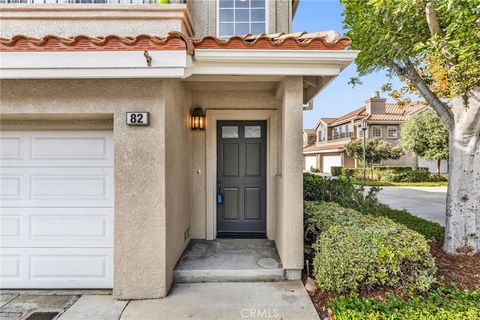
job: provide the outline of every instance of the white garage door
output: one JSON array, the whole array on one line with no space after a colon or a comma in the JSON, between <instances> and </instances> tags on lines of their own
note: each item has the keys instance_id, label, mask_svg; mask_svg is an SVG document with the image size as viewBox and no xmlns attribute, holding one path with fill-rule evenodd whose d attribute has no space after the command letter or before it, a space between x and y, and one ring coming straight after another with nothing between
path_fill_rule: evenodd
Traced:
<instances>
[{"instance_id":1,"label":"white garage door","mask_svg":"<svg viewBox=\"0 0 480 320\"><path fill-rule=\"evenodd\" d=\"M317 167L317 163L316 156L306 156L305 159L305 170L310 172L311 168L316 169Z\"/></svg>"},{"instance_id":2,"label":"white garage door","mask_svg":"<svg viewBox=\"0 0 480 320\"><path fill-rule=\"evenodd\" d=\"M342 166L342 162L341 157L340 155L333 155L331 156L323 156L323 172L326 173L331 173L331 167L334 166Z\"/></svg>"},{"instance_id":3,"label":"white garage door","mask_svg":"<svg viewBox=\"0 0 480 320\"><path fill-rule=\"evenodd\" d=\"M113 284L113 194L113 152L112 133L108 131L60 131L2 131L0 151L1 160L0 215L0 248L1 252L0 283L2 288L111 288Z\"/></svg>"}]
</instances>

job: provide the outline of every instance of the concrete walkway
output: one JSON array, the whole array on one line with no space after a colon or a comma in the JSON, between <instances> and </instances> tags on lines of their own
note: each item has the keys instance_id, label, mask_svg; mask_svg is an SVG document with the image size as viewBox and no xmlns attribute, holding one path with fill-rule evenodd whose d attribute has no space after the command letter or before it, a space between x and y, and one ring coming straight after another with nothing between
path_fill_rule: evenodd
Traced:
<instances>
[{"instance_id":1,"label":"concrete walkway","mask_svg":"<svg viewBox=\"0 0 480 320\"><path fill-rule=\"evenodd\" d=\"M383 187L378 196L379 201L386 204L395 209L405 209L416 216L439 223L440 225L445 226L446 212L446 201L447 187Z\"/></svg>"},{"instance_id":2,"label":"concrete walkway","mask_svg":"<svg viewBox=\"0 0 480 320\"><path fill-rule=\"evenodd\" d=\"M204 283L175 284L168 297L161 299L126 301L115 300L111 295L96 295L91 292L80 296L77 292L60 291L25 292L0 291L0 320L22 320L31 319L54 320L166 320L224 320L246 319L319 320L318 315L301 281L283 281L281 282ZM36 314L37 318L28 318Z\"/></svg>"},{"instance_id":3,"label":"concrete walkway","mask_svg":"<svg viewBox=\"0 0 480 320\"><path fill-rule=\"evenodd\" d=\"M297 320L319 319L315 309L301 281L286 281L284 282L226 283L206 283L178 284L174 286L170 295L166 299L135 301L130 302L123 313L121 320L157 320L161 314L161 320L185 320L189 319L202 320L268 319Z\"/></svg>"}]
</instances>

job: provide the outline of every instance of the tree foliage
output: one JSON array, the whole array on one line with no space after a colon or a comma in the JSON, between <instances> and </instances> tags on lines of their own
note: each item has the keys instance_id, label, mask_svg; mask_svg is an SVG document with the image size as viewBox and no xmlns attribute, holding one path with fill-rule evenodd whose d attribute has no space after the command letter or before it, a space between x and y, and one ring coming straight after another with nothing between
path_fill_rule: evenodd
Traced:
<instances>
[{"instance_id":1,"label":"tree foliage","mask_svg":"<svg viewBox=\"0 0 480 320\"><path fill-rule=\"evenodd\" d=\"M444 248L449 253L480 251L480 211L480 197L470 196L477 193L480 186L480 0L341 0L344 5L344 22L347 33L353 40L352 49L361 50L356 60L359 74L364 75L376 70L383 69L405 81L405 87L393 93L393 97L401 101L404 92L415 92L421 95L442 120L450 133L449 138L449 181L446 208L446 232ZM451 100L451 108L447 103L445 99Z\"/></svg>"},{"instance_id":2,"label":"tree foliage","mask_svg":"<svg viewBox=\"0 0 480 320\"><path fill-rule=\"evenodd\" d=\"M401 127L401 138L400 143L404 150L417 156L429 160L444 160L448 159L448 131L442 121L435 112L431 110L427 110L418 115L409 118Z\"/></svg>"},{"instance_id":3,"label":"tree foliage","mask_svg":"<svg viewBox=\"0 0 480 320\"><path fill-rule=\"evenodd\" d=\"M475 0L342 0L344 7L344 23L347 30L347 35L353 39L352 49L361 50L356 60L359 74L364 75L380 69L388 69L402 78L412 80L406 69L413 67L420 78L424 80L432 92L439 97L448 98L465 95L473 88L480 84L480 2ZM412 91L416 89L411 81L407 87Z\"/></svg>"},{"instance_id":4,"label":"tree foliage","mask_svg":"<svg viewBox=\"0 0 480 320\"><path fill-rule=\"evenodd\" d=\"M399 159L403 154L402 149L398 146L392 146L386 141L374 138L370 138L365 140L365 158L367 166L370 167L375 163L379 163L383 160L395 159ZM354 140L345 146L345 149L348 155L358 160L363 162L363 140Z\"/></svg>"}]
</instances>

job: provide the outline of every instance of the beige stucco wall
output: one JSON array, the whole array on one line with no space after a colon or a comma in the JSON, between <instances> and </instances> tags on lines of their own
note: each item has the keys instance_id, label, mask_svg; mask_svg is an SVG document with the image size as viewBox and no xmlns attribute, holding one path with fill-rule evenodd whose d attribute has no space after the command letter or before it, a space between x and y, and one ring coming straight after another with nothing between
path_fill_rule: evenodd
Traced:
<instances>
[{"instance_id":1,"label":"beige stucco wall","mask_svg":"<svg viewBox=\"0 0 480 320\"><path fill-rule=\"evenodd\" d=\"M153 5L134 5L84 4L79 5L65 4L40 4L4 5L0 6L1 28L1 35L5 37L21 34L32 36L40 36L51 34L62 36L83 35L97 36L111 34L126 36L132 36L142 34L166 35L170 31L181 31L189 35L200 37L211 35L217 36L217 0L187 0L185 4ZM290 32L291 28L292 10L291 0L266 0L266 11L267 33Z\"/></svg>"},{"instance_id":2,"label":"beige stucco wall","mask_svg":"<svg viewBox=\"0 0 480 320\"><path fill-rule=\"evenodd\" d=\"M239 82L231 83L223 83L206 81L192 85L192 105L203 107L208 113L208 110L215 110L266 109L278 109L278 102L275 100L274 91L270 90L270 86L266 86L261 83L256 84ZM192 165L191 169L192 175L192 219L191 232L192 238L203 239L207 238L206 212L206 135L204 130L197 132L192 132ZM207 119L207 127L215 125ZM248 95L248 99L244 98Z\"/></svg>"},{"instance_id":3,"label":"beige stucco wall","mask_svg":"<svg viewBox=\"0 0 480 320\"><path fill-rule=\"evenodd\" d=\"M113 118L115 159L114 168L115 191L114 244L114 296L121 299L156 298L165 296L167 292L165 255L166 257L165 183L165 81L146 79L137 80L2 80L0 94L2 115L23 115L32 119L41 118L46 114L51 118L61 119L64 115L71 119L73 114L81 118L104 118L109 115ZM125 124L125 111L148 111L151 115L151 124L147 127L130 127Z\"/></svg>"},{"instance_id":4,"label":"beige stucco wall","mask_svg":"<svg viewBox=\"0 0 480 320\"><path fill-rule=\"evenodd\" d=\"M303 270L303 165L302 142L303 109L302 105L303 97L302 77L287 77L282 85L281 106L279 118L281 123L278 135L279 141L279 150L278 163L279 171L277 175L277 205L276 228L276 242L278 251L285 269L290 270ZM295 276L300 277L299 271Z\"/></svg>"},{"instance_id":5,"label":"beige stucco wall","mask_svg":"<svg viewBox=\"0 0 480 320\"><path fill-rule=\"evenodd\" d=\"M165 168L166 234L166 285L168 289L173 282L173 270L190 239L191 211L191 199L192 195L191 182L191 138L189 122L189 118L191 102L191 97L190 90L186 88L184 84L178 81L171 80L166 82L165 119Z\"/></svg>"},{"instance_id":6,"label":"beige stucco wall","mask_svg":"<svg viewBox=\"0 0 480 320\"><path fill-rule=\"evenodd\" d=\"M355 166L355 159L347 154L346 152L343 152L343 167L346 168L354 168Z\"/></svg>"},{"instance_id":7,"label":"beige stucco wall","mask_svg":"<svg viewBox=\"0 0 480 320\"><path fill-rule=\"evenodd\" d=\"M131 5L85 4L78 5L68 4L62 4L10 5L2 4L0 8L1 28L0 32L3 37L9 37L20 34L31 36L42 36L50 34L62 36L82 35L97 36L103 36L113 34L123 36L133 36L143 34L150 34L164 36L170 31L180 31L190 35L195 34L191 16L186 4L174 5Z\"/></svg>"}]
</instances>

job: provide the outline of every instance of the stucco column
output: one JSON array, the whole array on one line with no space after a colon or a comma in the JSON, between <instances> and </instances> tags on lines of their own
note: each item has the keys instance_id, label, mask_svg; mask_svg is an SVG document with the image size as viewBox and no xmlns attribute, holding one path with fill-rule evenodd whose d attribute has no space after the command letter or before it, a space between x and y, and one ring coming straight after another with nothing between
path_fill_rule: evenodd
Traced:
<instances>
[{"instance_id":1,"label":"stucco column","mask_svg":"<svg viewBox=\"0 0 480 320\"><path fill-rule=\"evenodd\" d=\"M281 120L281 137L279 150L281 162L280 167L278 201L279 205L277 209L278 213L277 226L277 247L284 267L287 271L287 278L294 279L300 278L303 267L303 157L302 149L303 143L302 131L303 123L303 90L301 77L288 77L283 84L283 88Z\"/></svg>"},{"instance_id":2,"label":"stucco column","mask_svg":"<svg viewBox=\"0 0 480 320\"><path fill-rule=\"evenodd\" d=\"M114 167L115 177L114 268L114 297L118 299L139 299L158 298L166 296L167 291L166 282L166 273L165 186L165 104L163 83L157 83L156 90L151 92L155 99L134 110L150 111L150 125L145 127L132 127L125 124L125 108L114 112L114 137L115 159Z\"/></svg>"}]
</instances>

